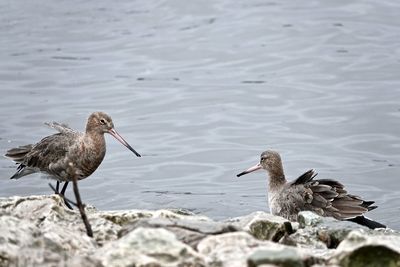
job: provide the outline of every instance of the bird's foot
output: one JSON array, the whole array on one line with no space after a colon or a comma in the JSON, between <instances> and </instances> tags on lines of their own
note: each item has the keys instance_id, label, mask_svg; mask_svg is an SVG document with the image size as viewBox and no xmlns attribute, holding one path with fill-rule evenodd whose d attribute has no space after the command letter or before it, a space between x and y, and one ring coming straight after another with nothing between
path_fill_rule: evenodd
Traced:
<instances>
[{"instance_id":1,"label":"bird's foot","mask_svg":"<svg viewBox=\"0 0 400 267\"><path fill-rule=\"evenodd\" d=\"M64 200L65 205L71 210L73 210L72 206L68 203L70 203L75 205L76 206L77 206L76 203L74 203L67 199L64 195L60 195Z\"/></svg>"},{"instance_id":2,"label":"bird's foot","mask_svg":"<svg viewBox=\"0 0 400 267\"><path fill-rule=\"evenodd\" d=\"M73 210L72 206L71 207L71 203L74 207L75 205L77 208L77 204L71 200L67 198L66 198L64 194L61 194L64 192L58 192L58 188L59 184L58 181L56 187L55 187L51 184L49 182L49 187L53 190L55 194L59 195L64 201L65 205L71 210Z\"/></svg>"},{"instance_id":3,"label":"bird's foot","mask_svg":"<svg viewBox=\"0 0 400 267\"><path fill-rule=\"evenodd\" d=\"M55 191L55 194L59 194L59 187L60 183L58 180L56 183L56 187L54 191Z\"/></svg>"}]
</instances>

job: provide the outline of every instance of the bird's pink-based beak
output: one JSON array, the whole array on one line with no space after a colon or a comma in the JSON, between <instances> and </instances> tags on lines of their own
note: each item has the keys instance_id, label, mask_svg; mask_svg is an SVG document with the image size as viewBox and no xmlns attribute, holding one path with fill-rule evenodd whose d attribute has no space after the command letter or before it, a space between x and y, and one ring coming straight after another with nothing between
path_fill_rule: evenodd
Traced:
<instances>
[{"instance_id":1,"label":"bird's pink-based beak","mask_svg":"<svg viewBox=\"0 0 400 267\"><path fill-rule=\"evenodd\" d=\"M260 163L257 164L242 172L238 174L237 173L237 177L239 177L246 174L256 171L260 169L262 169L262 167Z\"/></svg>"},{"instance_id":2,"label":"bird's pink-based beak","mask_svg":"<svg viewBox=\"0 0 400 267\"><path fill-rule=\"evenodd\" d=\"M122 137L122 136L117 133L115 129L110 129L108 132L114 137L121 143L134 153L137 157L141 157L141 155L132 148Z\"/></svg>"}]
</instances>

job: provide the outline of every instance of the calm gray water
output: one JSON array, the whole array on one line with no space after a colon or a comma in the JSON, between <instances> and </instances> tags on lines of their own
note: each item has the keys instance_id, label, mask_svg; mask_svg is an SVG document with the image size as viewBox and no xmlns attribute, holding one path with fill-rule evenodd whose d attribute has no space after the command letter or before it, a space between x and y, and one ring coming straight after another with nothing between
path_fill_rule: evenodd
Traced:
<instances>
[{"instance_id":1,"label":"calm gray water","mask_svg":"<svg viewBox=\"0 0 400 267\"><path fill-rule=\"evenodd\" d=\"M6 0L0 3L0 150L3 155L8 148L37 141L55 132L42 124L46 121L64 122L77 129L83 130L88 116L93 111L105 111L113 117L116 128L143 157L138 158L111 137L107 136L108 151L103 163L93 175L79 184L84 201L102 209L134 209L186 208L219 219L242 215L257 210L268 210L266 199L266 176L261 171L238 179L234 175L257 162L262 151L271 148L281 151L288 178L292 179L314 167L322 178L336 178L347 185L349 191L375 201L379 207L368 215L399 230L400 188L400 74L400 4L398 0L334 1L169 1L54 1ZM51 193L48 182L39 175L27 176L19 180L9 180L16 167L8 159L0 158L0 197Z\"/></svg>"}]
</instances>

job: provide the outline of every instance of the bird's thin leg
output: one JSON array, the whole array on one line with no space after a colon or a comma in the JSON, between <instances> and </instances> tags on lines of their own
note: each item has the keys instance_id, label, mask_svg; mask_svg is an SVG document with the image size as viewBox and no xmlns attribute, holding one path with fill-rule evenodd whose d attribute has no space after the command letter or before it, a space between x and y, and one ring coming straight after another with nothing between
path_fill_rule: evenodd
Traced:
<instances>
[{"instance_id":1,"label":"bird's thin leg","mask_svg":"<svg viewBox=\"0 0 400 267\"><path fill-rule=\"evenodd\" d=\"M64 195L60 195L64 200L65 201L71 204L72 204L72 205L77 207L78 206L76 202L74 202L68 198ZM48 184L51 189L55 192L56 188L51 184L50 183Z\"/></svg>"},{"instance_id":2,"label":"bird's thin leg","mask_svg":"<svg viewBox=\"0 0 400 267\"><path fill-rule=\"evenodd\" d=\"M73 210L72 206L70 205L68 199L65 198L64 195L60 195L63 197L65 205L71 210Z\"/></svg>"},{"instance_id":3,"label":"bird's thin leg","mask_svg":"<svg viewBox=\"0 0 400 267\"><path fill-rule=\"evenodd\" d=\"M65 181L62 189L60 193L60 195L64 198L64 202L68 208L72 210L73 209L72 207L69 203L64 197L65 192L67 188L69 182L66 181L66 183Z\"/></svg>"},{"instance_id":4,"label":"bird's thin leg","mask_svg":"<svg viewBox=\"0 0 400 267\"><path fill-rule=\"evenodd\" d=\"M55 194L59 194L59 183L60 185L59 181L56 181L56 183Z\"/></svg>"},{"instance_id":5,"label":"bird's thin leg","mask_svg":"<svg viewBox=\"0 0 400 267\"><path fill-rule=\"evenodd\" d=\"M69 182L66 181L64 184L62 189L60 193L61 195L65 195L64 194L67 188Z\"/></svg>"},{"instance_id":6,"label":"bird's thin leg","mask_svg":"<svg viewBox=\"0 0 400 267\"><path fill-rule=\"evenodd\" d=\"M90 224L87 217L85 210L85 208L81 200L80 194L78 188L78 180L74 172L74 174L72 177L73 189L78 207L79 210L86 229L87 234L89 237L93 237L93 232ZM71 172L72 164L70 164L70 169L67 171Z\"/></svg>"}]
</instances>

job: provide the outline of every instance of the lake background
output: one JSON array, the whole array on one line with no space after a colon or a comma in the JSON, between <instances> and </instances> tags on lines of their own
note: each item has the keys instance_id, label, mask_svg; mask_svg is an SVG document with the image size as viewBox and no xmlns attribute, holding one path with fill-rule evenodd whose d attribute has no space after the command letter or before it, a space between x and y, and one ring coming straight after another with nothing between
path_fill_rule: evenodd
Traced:
<instances>
[{"instance_id":1,"label":"lake background","mask_svg":"<svg viewBox=\"0 0 400 267\"><path fill-rule=\"evenodd\" d=\"M258 162L260 153L269 148L277 149L282 155L287 177L292 180L310 168L315 168L321 178L335 178L346 184L349 191L375 201L379 207L368 216L399 230L398 214L400 209L400 29L399 2L395 0L337 1L148 1L52 1L7 0L0 2L0 149L2 155L9 148L35 142L55 132L42 124L47 121L65 122L75 129L84 130L87 117L94 111L105 111L111 115L118 131L143 157L139 159L110 136L106 137L108 151L103 163L93 175L79 184L84 201L102 209L142 209L185 208L219 220L242 215L258 210L268 210L266 199L266 174L260 172L236 178L236 174ZM39 174L24 177L17 181L8 179L15 171L15 165L8 159L0 157L0 197L52 193L47 182ZM70 188L67 195L73 196Z\"/></svg>"}]
</instances>

